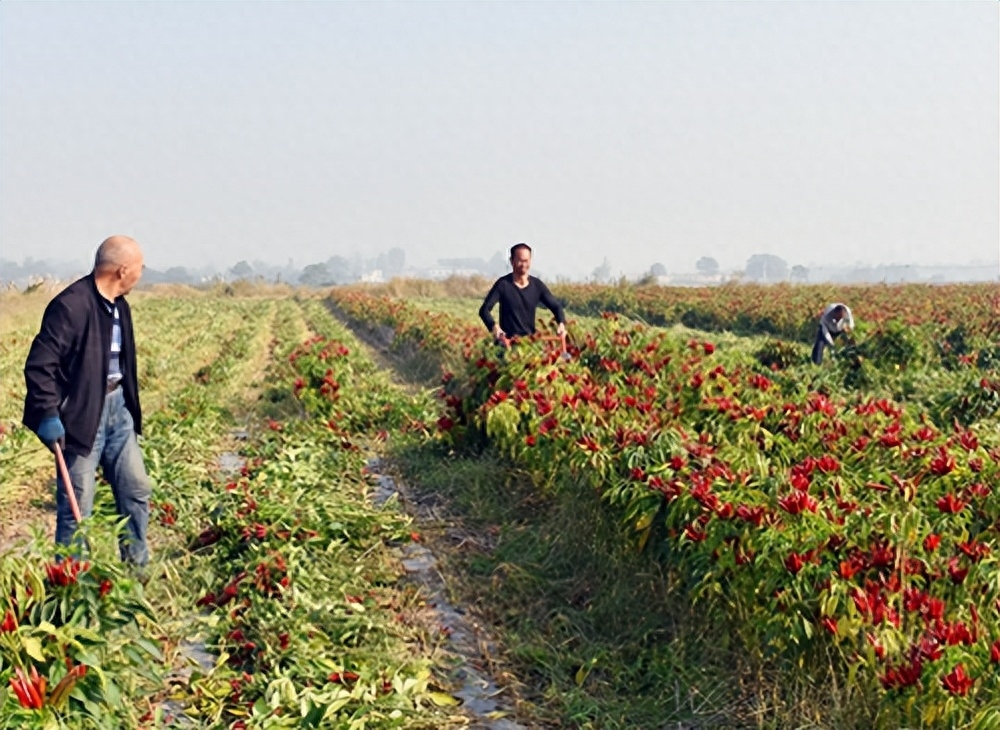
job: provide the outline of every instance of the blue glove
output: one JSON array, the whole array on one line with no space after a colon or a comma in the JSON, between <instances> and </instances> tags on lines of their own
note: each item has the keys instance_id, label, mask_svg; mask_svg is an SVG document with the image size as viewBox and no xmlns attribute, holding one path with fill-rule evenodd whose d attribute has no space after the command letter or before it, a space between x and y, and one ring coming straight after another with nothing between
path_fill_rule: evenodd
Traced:
<instances>
[{"instance_id":1,"label":"blue glove","mask_svg":"<svg viewBox=\"0 0 1000 730\"><path fill-rule=\"evenodd\" d=\"M39 438L49 449L54 451L54 444L59 442L60 448L63 448L65 443L65 429L59 417L55 416L43 419L40 423L36 433Z\"/></svg>"}]
</instances>

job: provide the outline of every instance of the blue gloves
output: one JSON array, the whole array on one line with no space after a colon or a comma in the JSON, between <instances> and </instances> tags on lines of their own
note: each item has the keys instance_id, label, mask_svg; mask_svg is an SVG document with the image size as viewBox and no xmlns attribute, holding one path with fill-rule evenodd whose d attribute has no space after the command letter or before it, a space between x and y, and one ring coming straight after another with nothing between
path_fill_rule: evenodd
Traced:
<instances>
[{"instance_id":1,"label":"blue gloves","mask_svg":"<svg viewBox=\"0 0 1000 730\"><path fill-rule=\"evenodd\" d=\"M43 419L40 423L36 433L39 438L50 450L54 451L54 444L58 442L61 448L64 448L65 442L65 429L59 417L55 416Z\"/></svg>"}]
</instances>

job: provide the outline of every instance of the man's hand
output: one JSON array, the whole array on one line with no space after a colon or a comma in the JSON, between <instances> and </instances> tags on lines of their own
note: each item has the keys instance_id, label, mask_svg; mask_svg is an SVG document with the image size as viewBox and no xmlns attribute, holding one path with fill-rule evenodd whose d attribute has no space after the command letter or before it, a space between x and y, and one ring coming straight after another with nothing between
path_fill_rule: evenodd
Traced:
<instances>
[{"instance_id":1,"label":"man's hand","mask_svg":"<svg viewBox=\"0 0 1000 730\"><path fill-rule=\"evenodd\" d=\"M36 432L40 440L52 451L54 451L54 446L57 442L61 449L65 447L65 429L59 417L53 416L42 420Z\"/></svg>"},{"instance_id":2,"label":"man's hand","mask_svg":"<svg viewBox=\"0 0 1000 730\"><path fill-rule=\"evenodd\" d=\"M493 328L493 336L495 341L499 343L504 343L507 338L506 334L501 328L499 324L495 324Z\"/></svg>"},{"instance_id":3,"label":"man's hand","mask_svg":"<svg viewBox=\"0 0 1000 730\"><path fill-rule=\"evenodd\" d=\"M566 331L567 332L565 323L559 322L557 328L557 333L560 337L566 335Z\"/></svg>"}]
</instances>

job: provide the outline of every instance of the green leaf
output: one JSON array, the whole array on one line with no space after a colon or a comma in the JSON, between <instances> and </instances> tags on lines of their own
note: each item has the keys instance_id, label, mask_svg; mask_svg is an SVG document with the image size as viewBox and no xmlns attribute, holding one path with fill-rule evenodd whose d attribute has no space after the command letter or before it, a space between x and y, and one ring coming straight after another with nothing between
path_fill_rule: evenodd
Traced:
<instances>
[{"instance_id":1,"label":"green leaf","mask_svg":"<svg viewBox=\"0 0 1000 730\"><path fill-rule=\"evenodd\" d=\"M992 706L976 716L972 724L973 730L997 730L1000 726L1000 710Z\"/></svg>"},{"instance_id":2,"label":"green leaf","mask_svg":"<svg viewBox=\"0 0 1000 730\"><path fill-rule=\"evenodd\" d=\"M448 694L440 692L429 692L427 695L434 704L441 707L457 706L461 704L460 700Z\"/></svg>"},{"instance_id":3,"label":"green leaf","mask_svg":"<svg viewBox=\"0 0 1000 730\"><path fill-rule=\"evenodd\" d=\"M104 689L104 699L107 705L113 707L117 707L121 702L121 693L120 689L115 681L109 679Z\"/></svg>"},{"instance_id":4,"label":"green leaf","mask_svg":"<svg viewBox=\"0 0 1000 730\"><path fill-rule=\"evenodd\" d=\"M307 727L318 727L324 716L328 705L320 704L314 704L310 703L311 706L307 713L304 714L302 720L302 726Z\"/></svg>"},{"instance_id":5,"label":"green leaf","mask_svg":"<svg viewBox=\"0 0 1000 730\"><path fill-rule=\"evenodd\" d=\"M654 509L642 514L636 522L634 529L638 532L648 529L651 525L656 514L657 510Z\"/></svg>"},{"instance_id":6,"label":"green leaf","mask_svg":"<svg viewBox=\"0 0 1000 730\"><path fill-rule=\"evenodd\" d=\"M639 552L645 551L644 550L652 533L652 528L647 528L641 532L638 543L637 547Z\"/></svg>"},{"instance_id":7,"label":"green leaf","mask_svg":"<svg viewBox=\"0 0 1000 730\"><path fill-rule=\"evenodd\" d=\"M151 656L158 661L162 661L162 654L157 644L150 640L139 636L132 641L139 646Z\"/></svg>"},{"instance_id":8,"label":"green leaf","mask_svg":"<svg viewBox=\"0 0 1000 730\"><path fill-rule=\"evenodd\" d=\"M35 637L27 636L21 636L22 647L29 656L39 662L45 663L46 659L42 651L42 646L40 640Z\"/></svg>"}]
</instances>

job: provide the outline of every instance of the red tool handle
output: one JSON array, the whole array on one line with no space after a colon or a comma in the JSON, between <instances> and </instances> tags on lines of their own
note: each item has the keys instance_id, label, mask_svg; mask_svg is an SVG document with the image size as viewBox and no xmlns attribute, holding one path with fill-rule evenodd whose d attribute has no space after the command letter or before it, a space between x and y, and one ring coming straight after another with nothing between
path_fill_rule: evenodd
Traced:
<instances>
[{"instance_id":1,"label":"red tool handle","mask_svg":"<svg viewBox=\"0 0 1000 730\"><path fill-rule=\"evenodd\" d=\"M82 519L79 507L72 482L59 444L55 442L54 450L58 472L62 479L70 505L74 518L79 526Z\"/></svg>"}]
</instances>

